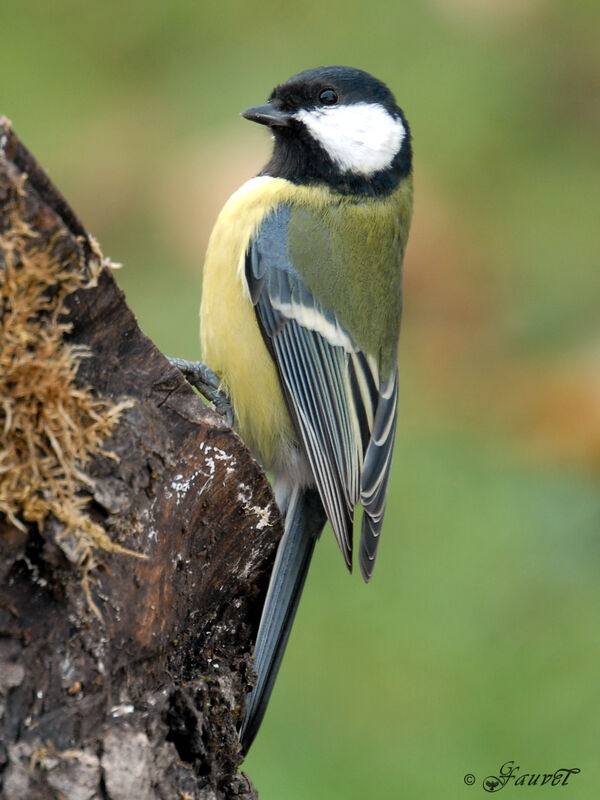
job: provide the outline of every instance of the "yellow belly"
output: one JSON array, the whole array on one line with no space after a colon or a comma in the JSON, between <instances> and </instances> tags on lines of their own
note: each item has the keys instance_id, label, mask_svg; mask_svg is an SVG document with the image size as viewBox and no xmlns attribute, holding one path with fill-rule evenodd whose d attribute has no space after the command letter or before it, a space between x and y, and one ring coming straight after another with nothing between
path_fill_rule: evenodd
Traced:
<instances>
[{"instance_id":1,"label":"yellow belly","mask_svg":"<svg viewBox=\"0 0 600 800\"><path fill-rule=\"evenodd\" d=\"M281 201L287 182L280 179L263 177L252 179L232 196L221 213L210 238L204 267L200 322L202 356L204 361L221 379L223 388L232 399L238 432L266 469L270 468L278 450L297 438L283 398L275 365L265 345L244 280L244 259L249 240L266 214Z\"/></svg>"}]
</instances>

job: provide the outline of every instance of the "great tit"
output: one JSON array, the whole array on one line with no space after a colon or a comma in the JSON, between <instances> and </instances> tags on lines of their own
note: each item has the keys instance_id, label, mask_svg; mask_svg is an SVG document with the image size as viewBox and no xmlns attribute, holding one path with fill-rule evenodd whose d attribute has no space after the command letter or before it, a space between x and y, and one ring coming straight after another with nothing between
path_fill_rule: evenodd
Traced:
<instances>
[{"instance_id":1,"label":"great tit","mask_svg":"<svg viewBox=\"0 0 600 800\"><path fill-rule=\"evenodd\" d=\"M231 399L234 424L244 440L274 479L274 492L285 523L261 619L255 650L256 685L250 695L240 734L242 749L246 753L262 721L289 635L316 542L328 519L349 570L352 566L353 515L355 507L362 504L363 512L358 561L365 582L371 578L384 516L395 433L398 396L397 352L402 303L402 265L413 205L411 135L404 115L387 86L366 72L350 67L332 66L306 70L274 88L266 104L242 111L242 117L271 128L273 155L260 173L242 186L227 202L210 237L204 268L201 309L201 343L204 362L219 377L220 387Z\"/></svg>"}]
</instances>

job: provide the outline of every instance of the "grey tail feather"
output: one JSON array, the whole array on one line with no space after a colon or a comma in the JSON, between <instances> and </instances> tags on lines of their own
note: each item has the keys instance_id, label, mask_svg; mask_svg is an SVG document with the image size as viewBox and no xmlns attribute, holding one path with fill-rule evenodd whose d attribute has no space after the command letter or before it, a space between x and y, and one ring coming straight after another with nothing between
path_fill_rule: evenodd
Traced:
<instances>
[{"instance_id":1,"label":"grey tail feather","mask_svg":"<svg viewBox=\"0 0 600 800\"><path fill-rule=\"evenodd\" d=\"M243 754L247 753L262 722L281 663L310 564L315 545L327 519L320 498L315 488L294 488L290 494L280 500L280 506L285 519L285 531L279 546L261 618L254 655L254 664L258 682L248 697L246 713L239 733Z\"/></svg>"}]
</instances>

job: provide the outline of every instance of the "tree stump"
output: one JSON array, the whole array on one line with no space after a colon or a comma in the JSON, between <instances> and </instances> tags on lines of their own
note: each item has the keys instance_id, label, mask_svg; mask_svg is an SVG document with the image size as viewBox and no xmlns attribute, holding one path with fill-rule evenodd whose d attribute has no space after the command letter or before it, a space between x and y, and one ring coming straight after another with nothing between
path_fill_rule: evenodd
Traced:
<instances>
[{"instance_id":1,"label":"tree stump","mask_svg":"<svg viewBox=\"0 0 600 800\"><path fill-rule=\"evenodd\" d=\"M258 796L247 777L237 771L241 760L236 730L253 677L251 653L282 523L266 477L235 433L205 404L140 329L99 248L4 118L0 118L0 383L0 796L6 800L183 800Z\"/></svg>"}]
</instances>

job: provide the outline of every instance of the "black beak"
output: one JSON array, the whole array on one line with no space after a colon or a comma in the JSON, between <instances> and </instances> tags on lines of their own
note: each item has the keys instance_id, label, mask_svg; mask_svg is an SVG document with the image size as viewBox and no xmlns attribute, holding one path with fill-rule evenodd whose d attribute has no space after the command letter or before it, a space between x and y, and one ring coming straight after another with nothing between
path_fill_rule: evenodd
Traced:
<instances>
[{"instance_id":1,"label":"black beak","mask_svg":"<svg viewBox=\"0 0 600 800\"><path fill-rule=\"evenodd\" d=\"M289 127L292 116L290 113L278 109L270 103L249 108L242 112L241 116L248 120L272 127Z\"/></svg>"}]
</instances>

